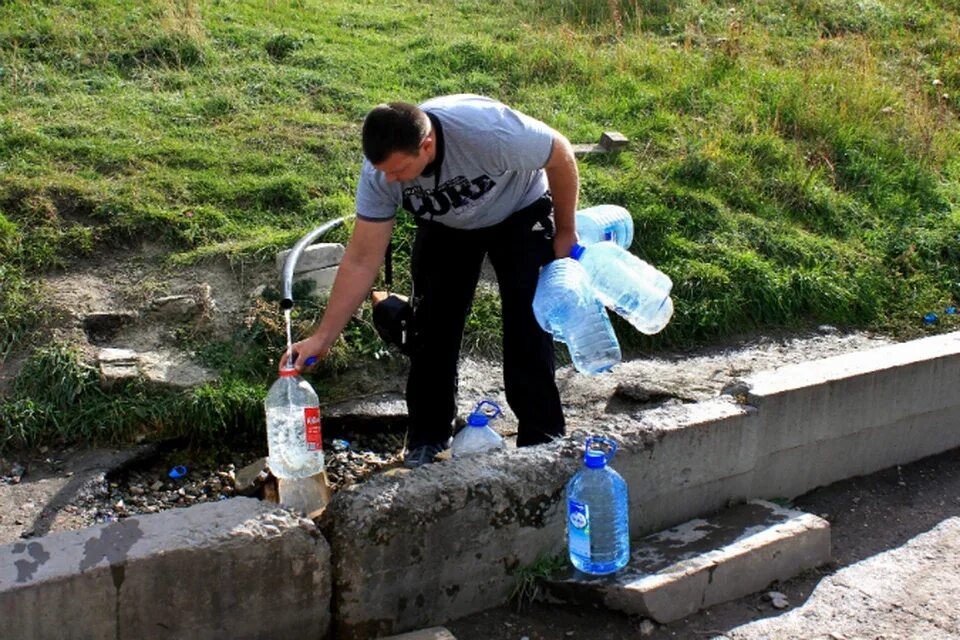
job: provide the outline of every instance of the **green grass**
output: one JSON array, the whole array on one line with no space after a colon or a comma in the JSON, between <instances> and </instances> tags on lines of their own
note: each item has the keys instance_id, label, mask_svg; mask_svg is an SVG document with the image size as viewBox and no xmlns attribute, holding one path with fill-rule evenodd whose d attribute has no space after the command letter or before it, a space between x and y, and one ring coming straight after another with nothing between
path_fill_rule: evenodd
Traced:
<instances>
[{"instance_id":1,"label":"green grass","mask_svg":"<svg viewBox=\"0 0 960 640\"><path fill-rule=\"evenodd\" d=\"M0 2L0 358L45 342L48 316L37 286L41 276L103 252L132 249L146 236L168 248L165 260L172 268L210 260L261 262L321 222L353 212L352 197L360 159L359 125L366 110L385 99L421 100L439 93L478 92L495 96L547 122L576 142L593 142L603 130L616 129L632 140L626 153L581 158L583 204L618 203L632 211L637 231L633 251L666 271L675 280L675 319L659 336L643 337L619 322L617 331L626 349L683 346L745 332L825 323L912 336L957 326L946 318L931 329L920 319L960 300L960 9L954 0L895 3L890 0L719 3L712 0L525 0L440 2L151 0ZM214 361L244 340L243 366L229 366L221 383L172 401L211 435L230 420L251 421L256 397L284 340L268 295L253 315L259 320L228 340L196 337L196 348ZM32 423L34 433L70 435L55 403L21 387L3 407L7 431ZM323 375L384 355L365 315L349 327ZM497 297L481 294L468 324L465 345L477 353L495 353L499 340ZM406 290L412 223L404 216L397 234L396 289ZM103 432L111 438L136 431L133 421L164 429L161 415L125 422L119 417ZM135 404L151 391L125 388L108 393L110 402ZM301 331L319 316L321 305L298 310Z\"/></svg>"},{"instance_id":2,"label":"green grass","mask_svg":"<svg viewBox=\"0 0 960 640\"><path fill-rule=\"evenodd\" d=\"M530 606L534 602L540 599L543 594L542 582L552 577L559 572L570 567L569 560L564 556L558 555L540 554L534 562L528 565L522 566L514 571L514 585L510 596L510 600L519 612Z\"/></svg>"}]
</instances>

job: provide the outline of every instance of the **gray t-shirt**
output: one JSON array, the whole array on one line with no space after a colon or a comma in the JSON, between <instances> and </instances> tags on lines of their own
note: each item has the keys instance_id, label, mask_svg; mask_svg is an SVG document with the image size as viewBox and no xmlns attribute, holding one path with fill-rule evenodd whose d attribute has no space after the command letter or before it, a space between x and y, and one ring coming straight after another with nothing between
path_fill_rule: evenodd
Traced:
<instances>
[{"instance_id":1,"label":"gray t-shirt","mask_svg":"<svg viewBox=\"0 0 960 640\"><path fill-rule=\"evenodd\" d=\"M358 184L356 202L358 218L368 220L387 220L395 217L397 207L402 207L418 219L432 220L453 228L474 229L491 226L504 220L512 213L529 205L547 191L547 181L543 168L551 153L554 130L545 124L491 99L473 95L462 94L431 99L419 106L439 121L443 147L439 175L420 176L411 181L388 183L384 175L364 159Z\"/></svg>"}]
</instances>

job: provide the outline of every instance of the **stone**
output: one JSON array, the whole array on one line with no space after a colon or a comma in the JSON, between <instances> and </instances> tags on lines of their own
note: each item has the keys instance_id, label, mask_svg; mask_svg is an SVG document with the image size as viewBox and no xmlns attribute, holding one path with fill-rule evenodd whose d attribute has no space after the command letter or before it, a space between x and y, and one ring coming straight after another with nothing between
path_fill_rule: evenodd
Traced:
<instances>
[{"instance_id":1,"label":"stone","mask_svg":"<svg viewBox=\"0 0 960 640\"><path fill-rule=\"evenodd\" d=\"M318 243L305 248L301 254L294 269L294 275L338 266L343 258L345 249L344 245L337 243ZM282 274L285 262L291 251L286 250L279 253L276 258L276 267L278 272Z\"/></svg>"},{"instance_id":2,"label":"stone","mask_svg":"<svg viewBox=\"0 0 960 640\"><path fill-rule=\"evenodd\" d=\"M270 475L266 457L262 457L250 464L242 468L236 472L235 491L237 495L246 496L251 496L257 493L264 483L266 483Z\"/></svg>"},{"instance_id":3,"label":"stone","mask_svg":"<svg viewBox=\"0 0 960 640\"><path fill-rule=\"evenodd\" d=\"M294 276L294 283L309 282L313 285L310 294L315 295L322 292L329 291L332 287L339 267L328 267L326 268L318 269L299 273Z\"/></svg>"},{"instance_id":4,"label":"stone","mask_svg":"<svg viewBox=\"0 0 960 640\"><path fill-rule=\"evenodd\" d=\"M197 364L184 354L175 352L143 352L138 357L141 374L150 382L161 385L176 388L188 388L197 386L216 379L216 375L212 372Z\"/></svg>"},{"instance_id":5,"label":"stone","mask_svg":"<svg viewBox=\"0 0 960 640\"><path fill-rule=\"evenodd\" d=\"M97 359L103 383L108 385L112 382L139 377L140 373L137 355L135 351L129 349L103 348L98 352Z\"/></svg>"},{"instance_id":6,"label":"stone","mask_svg":"<svg viewBox=\"0 0 960 640\"><path fill-rule=\"evenodd\" d=\"M629 141L627 137L620 133L615 131L606 131L601 136L599 144L608 151L618 151L624 148L628 145Z\"/></svg>"},{"instance_id":7,"label":"stone","mask_svg":"<svg viewBox=\"0 0 960 640\"><path fill-rule=\"evenodd\" d=\"M770 601L772 606L776 609L784 609L789 607L789 602L785 594L775 591L771 591L764 595Z\"/></svg>"},{"instance_id":8,"label":"stone","mask_svg":"<svg viewBox=\"0 0 960 640\"><path fill-rule=\"evenodd\" d=\"M628 145L629 141L623 134L615 131L607 131L602 134L598 143L594 144L572 144L575 155L580 155L592 153L616 153L622 150Z\"/></svg>"},{"instance_id":9,"label":"stone","mask_svg":"<svg viewBox=\"0 0 960 640\"><path fill-rule=\"evenodd\" d=\"M149 306L151 315L153 319L165 322L184 322L190 320L198 314L199 310L199 306L195 298L190 295L173 295L155 299L151 301Z\"/></svg>"}]
</instances>

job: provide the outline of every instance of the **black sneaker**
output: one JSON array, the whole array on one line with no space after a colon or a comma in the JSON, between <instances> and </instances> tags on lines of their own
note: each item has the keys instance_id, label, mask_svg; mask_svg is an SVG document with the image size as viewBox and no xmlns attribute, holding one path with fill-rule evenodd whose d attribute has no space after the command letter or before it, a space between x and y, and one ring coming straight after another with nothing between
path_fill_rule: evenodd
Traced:
<instances>
[{"instance_id":1,"label":"black sneaker","mask_svg":"<svg viewBox=\"0 0 960 640\"><path fill-rule=\"evenodd\" d=\"M404 467L412 469L434 462L436 456L444 450L444 446L437 444L427 444L416 447L405 452L404 461Z\"/></svg>"}]
</instances>

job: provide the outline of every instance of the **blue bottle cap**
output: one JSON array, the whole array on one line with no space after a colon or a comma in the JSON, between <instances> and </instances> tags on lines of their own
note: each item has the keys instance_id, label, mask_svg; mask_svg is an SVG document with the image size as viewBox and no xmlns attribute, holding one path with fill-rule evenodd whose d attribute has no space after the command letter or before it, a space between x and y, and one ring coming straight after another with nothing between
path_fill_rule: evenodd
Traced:
<instances>
[{"instance_id":1,"label":"blue bottle cap","mask_svg":"<svg viewBox=\"0 0 960 640\"><path fill-rule=\"evenodd\" d=\"M584 246L576 242L571 248L570 253L570 257L575 260L579 260L582 255L584 251Z\"/></svg>"},{"instance_id":2,"label":"blue bottle cap","mask_svg":"<svg viewBox=\"0 0 960 640\"><path fill-rule=\"evenodd\" d=\"M181 478L187 474L187 468L182 465L177 465L170 470L168 474L170 478L175 479Z\"/></svg>"},{"instance_id":3,"label":"blue bottle cap","mask_svg":"<svg viewBox=\"0 0 960 640\"><path fill-rule=\"evenodd\" d=\"M609 438L597 436L589 436L585 442L584 463L589 468L602 468L611 460L617 449L617 445L615 441ZM597 448L597 444L607 447L607 449Z\"/></svg>"},{"instance_id":4,"label":"blue bottle cap","mask_svg":"<svg viewBox=\"0 0 960 640\"><path fill-rule=\"evenodd\" d=\"M936 313L931 312L927 314L923 317L924 324L934 324L939 319Z\"/></svg>"},{"instance_id":5,"label":"blue bottle cap","mask_svg":"<svg viewBox=\"0 0 960 640\"><path fill-rule=\"evenodd\" d=\"M585 463L588 468L603 468L606 464L605 454L601 451L595 449L585 451L584 459Z\"/></svg>"},{"instance_id":6,"label":"blue bottle cap","mask_svg":"<svg viewBox=\"0 0 960 640\"><path fill-rule=\"evenodd\" d=\"M481 401L470 415L467 422L469 426L478 427L488 426L489 420L502 415L502 411L498 405L492 401L486 399ZM494 411L491 416L483 412L484 404L493 407Z\"/></svg>"},{"instance_id":7,"label":"blue bottle cap","mask_svg":"<svg viewBox=\"0 0 960 640\"><path fill-rule=\"evenodd\" d=\"M950 306L945 309L945 313L949 315L953 315L957 314L957 307L953 306Z\"/></svg>"}]
</instances>

